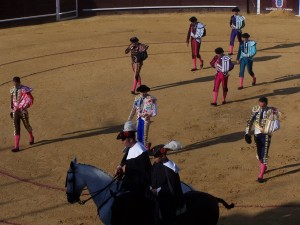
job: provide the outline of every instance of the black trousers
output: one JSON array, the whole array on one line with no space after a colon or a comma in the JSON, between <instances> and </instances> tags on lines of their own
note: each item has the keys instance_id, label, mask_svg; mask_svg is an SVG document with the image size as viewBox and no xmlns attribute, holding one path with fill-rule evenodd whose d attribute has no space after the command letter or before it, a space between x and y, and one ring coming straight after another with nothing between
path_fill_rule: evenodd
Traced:
<instances>
[{"instance_id":1,"label":"black trousers","mask_svg":"<svg viewBox=\"0 0 300 225\"><path fill-rule=\"evenodd\" d=\"M28 111L24 111L18 110L13 113L14 135L20 135L21 126L20 125L22 120L24 126L28 132L32 132L32 128L29 122L29 116Z\"/></svg>"}]
</instances>

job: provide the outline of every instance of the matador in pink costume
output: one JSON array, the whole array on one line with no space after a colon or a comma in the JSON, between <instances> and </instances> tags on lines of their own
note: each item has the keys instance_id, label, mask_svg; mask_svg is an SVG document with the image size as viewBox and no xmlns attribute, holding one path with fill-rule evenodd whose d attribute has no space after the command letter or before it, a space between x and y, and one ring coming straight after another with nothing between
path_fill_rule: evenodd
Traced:
<instances>
[{"instance_id":1,"label":"matador in pink costume","mask_svg":"<svg viewBox=\"0 0 300 225\"><path fill-rule=\"evenodd\" d=\"M217 106L217 101L220 84L222 83L223 94L222 105L227 103L226 102L226 98L228 91L228 83L229 71L230 71L234 68L234 64L232 62L230 57L226 55L224 55L224 50L220 47L215 49L216 56L215 54L215 56L210 63L212 67L216 69L216 73L214 81L213 96L213 101L210 105Z\"/></svg>"},{"instance_id":2,"label":"matador in pink costume","mask_svg":"<svg viewBox=\"0 0 300 225\"><path fill-rule=\"evenodd\" d=\"M20 128L21 119L29 135L29 144L32 145L34 144L34 137L32 131L32 127L30 126L29 119L28 109L33 103L32 89L26 86L22 85L19 77L14 77L13 80L14 85L15 86L10 89L11 99L11 118L13 119L14 129L15 144L13 150L12 148L12 152L18 152L19 150L20 134L21 126Z\"/></svg>"},{"instance_id":3,"label":"matador in pink costume","mask_svg":"<svg viewBox=\"0 0 300 225\"><path fill-rule=\"evenodd\" d=\"M193 65L193 69L192 67L191 71L196 71L197 69L197 58L199 59L200 65L200 69L204 68L203 67L203 61L200 54L201 40L206 34L205 25L199 22L198 22L197 18L193 16L189 20L191 23L187 34L186 43L188 47L190 41L191 45L192 55Z\"/></svg>"},{"instance_id":4,"label":"matador in pink costume","mask_svg":"<svg viewBox=\"0 0 300 225\"><path fill-rule=\"evenodd\" d=\"M143 60L146 60L143 58L141 58L139 54L146 51L147 50L149 46L141 43L139 43L139 39L136 37L132 37L130 40L131 44L126 48L125 53L126 54L131 53L131 61L132 67L134 74L133 86L132 87L131 94L135 94L135 92L138 84L138 88L142 84L140 72L143 65Z\"/></svg>"}]
</instances>

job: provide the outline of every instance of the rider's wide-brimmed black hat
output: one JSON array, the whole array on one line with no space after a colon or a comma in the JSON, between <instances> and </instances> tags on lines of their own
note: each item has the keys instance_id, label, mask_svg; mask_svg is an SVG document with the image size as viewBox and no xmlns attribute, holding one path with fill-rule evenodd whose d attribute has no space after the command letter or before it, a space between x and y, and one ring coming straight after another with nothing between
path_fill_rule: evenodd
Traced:
<instances>
[{"instance_id":1,"label":"rider's wide-brimmed black hat","mask_svg":"<svg viewBox=\"0 0 300 225\"><path fill-rule=\"evenodd\" d=\"M154 156L156 158L160 157L167 154L167 150L164 146L166 145L161 144L159 145L157 145L152 148L149 153L149 155Z\"/></svg>"},{"instance_id":2,"label":"rider's wide-brimmed black hat","mask_svg":"<svg viewBox=\"0 0 300 225\"><path fill-rule=\"evenodd\" d=\"M145 85L143 85L139 86L136 90L137 92L146 93L144 92L149 92L150 90L150 88L149 87Z\"/></svg>"},{"instance_id":3,"label":"rider's wide-brimmed black hat","mask_svg":"<svg viewBox=\"0 0 300 225\"><path fill-rule=\"evenodd\" d=\"M123 141L128 138L132 138L135 139L135 133L137 132L133 131L122 131L117 135L116 139L118 140L122 140Z\"/></svg>"}]
</instances>

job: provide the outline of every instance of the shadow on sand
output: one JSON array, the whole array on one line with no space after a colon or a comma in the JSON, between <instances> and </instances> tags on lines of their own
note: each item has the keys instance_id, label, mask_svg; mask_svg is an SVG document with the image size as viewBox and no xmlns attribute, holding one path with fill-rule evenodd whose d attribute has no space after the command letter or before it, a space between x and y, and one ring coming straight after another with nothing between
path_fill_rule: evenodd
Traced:
<instances>
[{"instance_id":1,"label":"shadow on sand","mask_svg":"<svg viewBox=\"0 0 300 225\"><path fill-rule=\"evenodd\" d=\"M280 55L276 55L272 56L264 56L256 57L252 60L255 62L262 62L271 60L280 58L282 56Z\"/></svg>"},{"instance_id":2,"label":"shadow on sand","mask_svg":"<svg viewBox=\"0 0 300 225\"><path fill-rule=\"evenodd\" d=\"M275 171L280 170L286 169L293 168L292 170L278 174L273 176L267 177L265 179L266 181L274 179L280 177L288 175L293 174L300 172L300 167L300 163L294 163L296 164L291 164L276 168L272 169L266 171L266 174L268 174ZM299 168L294 169L296 168L294 167L299 167Z\"/></svg>"},{"instance_id":3,"label":"shadow on sand","mask_svg":"<svg viewBox=\"0 0 300 225\"><path fill-rule=\"evenodd\" d=\"M228 102L228 104L236 102L243 102L248 100L259 99L261 97L266 97L281 96L285 96L293 94L296 94L300 92L300 87L290 87L288 88L276 89L271 93L262 94L254 96L247 98L237 100Z\"/></svg>"},{"instance_id":4,"label":"shadow on sand","mask_svg":"<svg viewBox=\"0 0 300 225\"><path fill-rule=\"evenodd\" d=\"M181 150L168 153L169 154L175 154L183 152L195 150L206 147L223 143L227 143L234 142L238 141L244 138L244 136L245 132L243 131L239 132L237 132L220 136L197 142L196 142L192 144L188 145Z\"/></svg>"},{"instance_id":5,"label":"shadow on sand","mask_svg":"<svg viewBox=\"0 0 300 225\"><path fill-rule=\"evenodd\" d=\"M247 214L238 213L240 214L235 213L235 209L231 209L232 215L228 216L222 216L220 217L218 225L293 225L300 224L300 218L299 214L300 210L300 202L290 202L290 203L274 206L258 207L262 208L260 213L256 214ZM240 207L236 204L237 209ZM269 210L265 210L266 207ZM247 209L244 210L247 211Z\"/></svg>"},{"instance_id":6,"label":"shadow on sand","mask_svg":"<svg viewBox=\"0 0 300 225\"><path fill-rule=\"evenodd\" d=\"M204 82L213 81L215 76L213 75L211 76L201 77L194 79L190 80L182 81L166 84L155 86L151 88L151 91L155 91L169 88L176 87L180 86L187 85L195 83Z\"/></svg>"},{"instance_id":7,"label":"shadow on sand","mask_svg":"<svg viewBox=\"0 0 300 225\"><path fill-rule=\"evenodd\" d=\"M285 44L279 44L272 47L271 47L260 49L257 51L262 51L271 50L280 49L291 48L295 47L300 46L300 43L287 43Z\"/></svg>"},{"instance_id":8,"label":"shadow on sand","mask_svg":"<svg viewBox=\"0 0 300 225\"><path fill-rule=\"evenodd\" d=\"M101 135L106 134L117 133L121 130L122 130L124 125L114 125L116 126L112 126L97 128L87 130L83 130L67 133L62 135L66 137L54 138L56 139L42 140L37 142L32 146L22 149L24 150L36 147L50 144L58 142L62 142L68 140L80 139L85 138Z\"/></svg>"}]
</instances>

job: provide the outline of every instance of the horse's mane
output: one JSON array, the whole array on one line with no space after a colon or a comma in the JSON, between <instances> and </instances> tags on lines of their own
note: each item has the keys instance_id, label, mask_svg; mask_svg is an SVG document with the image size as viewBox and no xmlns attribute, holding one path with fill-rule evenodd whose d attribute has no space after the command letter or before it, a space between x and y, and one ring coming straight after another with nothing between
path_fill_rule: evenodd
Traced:
<instances>
[{"instance_id":1,"label":"horse's mane","mask_svg":"<svg viewBox=\"0 0 300 225\"><path fill-rule=\"evenodd\" d=\"M98 168L95 166L87 164L79 163L77 164L80 165L90 167L94 169L99 170L111 178L113 178L110 174L102 169Z\"/></svg>"}]
</instances>

